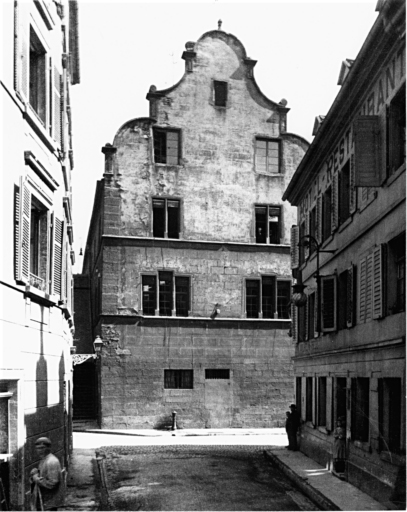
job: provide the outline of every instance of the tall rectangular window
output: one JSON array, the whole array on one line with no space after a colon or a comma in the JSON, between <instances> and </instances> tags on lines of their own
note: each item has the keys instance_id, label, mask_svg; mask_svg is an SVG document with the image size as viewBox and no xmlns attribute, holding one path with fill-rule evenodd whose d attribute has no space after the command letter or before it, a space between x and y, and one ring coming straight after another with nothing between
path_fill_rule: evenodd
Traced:
<instances>
[{"instance_id":1,"label":"tall rectangular window","mask_svg":"<svg viewBox=\"0 0 407 512\"><path fill-rule=\"evenodd\" d=\"M47 92L46 87L46 52L39 39L32 27L30 27L30 42L29 65L29 101L31 106L45 126L47 121L46 116L46 96Z\"/></svg>"},{"instance_id":2,"label":"tall rectangular window","mask_svg":"<svg viewBox=\"0 0 407 512\"><path fill-rule=\"evenodd\" d=\"M173 307L173 277L172 272L159 272L159 312L160 316L171 316Z\"/></svg>"},{"instance_id":3,"label":"tall rectangular window","mask_svg":"<svg viewBox=\"0 0 407 512\"><path fill-rule=\"evenodd\" d=\"M406 284L405 277L406 243L405 232L391 240L388 244L387 273L387 284L386 288L387 292L387 300L389 313L394 314L405 311L405 288Z\"/></svg>"},{"instance_id":4,"label":"tall rectangular window","mask_svg":"<svg viewBox=\"0 0 407 512\"><path fill-rule=\"evenodd\" d=\"M397 94L390 104L388 116L387 159L389 174L391 175L405 163L406 159L406 90L404 86Z\"/></svg>"},{"instance_id":5,"label":"tall rectangular window","mask_svg":"<svg viewBox=\"0 0 407 512\"><path fill-rule=\"evenodd\" d=\"M330 237L331 233L331 229L332 203L332 190L330 186L324 193L322 199L322 241L326 240Z\"/></svg>"},{"instance_id":6,"label":"tall rectangular window","mask_svg":"<svg viewBox=\"0 0 407 512\"><path fill-rule=\"evenodd\" d=\"M190 281L189 277L175 276L175 285L176 307L176 316L188 316L189 311L190 307Z\"/></svg>"},{"instance_id":7,"label":"tall rectangular window","mask_svg":"<svg viewBox=\"0 0 407 512\"><path fill-rule=\"evenodd\" d=\"M346 377L336 377L335 400L335 414L336 420L340 419L346 424L346 404L347 406L346 397L347 391Z\"/></svg>"},{"instance_id":8,"label":"tall rectangular window","mask_svg":"<svg viewBox=\"0 0 407 512\"><path fill-rule=\"evenodd\" d=\"M180 156L180 130L175 130L160 128L153 128L154 148L154 159L155 163L160 163L170 165L178 165Z\"/></svg>"},{"instance_id":9,"label":"tall rectangular window","mask_svg":"<svg viewBox=\"0 0 407 512\"><path fill-rule=\"evenodd\" d=\"M32 195L31 207L30 230L30 285L46 292L48 268L50 258L48 245L49 235L48 211Z\"/></svg>"},{"instance_id":10,"label":"tall rectangular window","mask_svg":"<svg viewBox=\"0 0 407 512\"><path fill-rule=\"evenodd\" d=\"M180 369L176 370L168 369L164 371L164 389L193 389L193 370L186 370Z\"/></svg>"},{"instance_id":11,"label":"tall rectangular window","mask_svg":"<svg viewBox=\"0 0 407 512\"><path fill-rule=\"evenodd\" d=\"M169 238L178 239L180 232L180 200L153 198L153 236L159 238Z\"/></svg>"},{"instance_id":12,"label":"tall rectangular window","mask_svg":"<svg viewBox=\"0 0 407 512\"><path fill-rule=\"evenodd\" d=\"M255 150L256 152L255 156L256 156L255 164L256 172L262 173L270 175L280 173L280 141L276 140L266 139L260 138L256 138L256 146Z\"/></svg>"},{"instance_id":13,"label":"tall rectangular window","mask_svg":"<svg viewBox=\"0 0 407 512\"><path fill-rule=\"evenodd\" d=\"M338 203L339 207L339 224L344 223L350 216L350 196L351 192L350 187L350 162L348 161L342 168L339 174L339 199Z\"/></svg>"},{"instance_id":14,"label":"tall rectangular window","mask_svg":"<svg viewBox=\"0 0 407 512\"><path fill-rule=\"evenodd\" d=\"M142 291L143 313L145 315L155 315L156 305L156 276L146 275L142 275Z\"/></svg>"},{"instance_id":15,"label":"tall rectangular window","mask_svg":"<svg viewBox=\"0 0 407 512\"><path fill-rule=\"evenodd\" d=\"M290 318L291 291L291 281L287 281L277 280L277 310L278 318Z\"/></svg>"},{"instance_id":16,"label":"tall rectangular window","mask_svg":"<svg viewBox=\"0 0 407 512\"><path fill-rule=\"evenodd\" d=\"M309 216L309 233L312 237L316 239L317 237L317 222L316 205L315 207L311 209ZM315 252L316 248L314 243L310 241L309 248L309 254L311 255Z\"/></svg>"},{"instance_id":17,"label":"tall rectangular window","mask_svg":"<svg viewBox=\"0 0 407 512\"><path fill-rule=\"evenodd\" d=\"M306 380L306 421L312 421L312 417L313 417L312 413L313 399L312 381L312 377L307 377Z\"/></svg>"},{"instance_id":18,"label":"tall rectangular window","mask_svg":"<svg viewBox=\"0 0 407 512\"><path fill-rule=\"evenodd\" d=\"M369 378L353 378L351 384L351 436L353 441L367 442L369 439L369 393L370 389L369 382Z\"/></svg>"},{"instance_id":19,"label":"tall rectangular window","mask_svg":"<svg viewBox=\"0 0 407 512\"><path fill-rule=\"evenodd\" d=\"M400 378L384 378L379 380L379 414L380 436L380 446L381 450L389 451L395 453L400 452L401 448L402 417L401 413L402 407L402 382Z\"/></svg>"},{"instance_id":20,"label":"tall rectangular window","mask_svg":"<svg viewBox=\"0 0 407 512\"><path fill-rule=\"evenodd\" d=\"M260 280L246 280L246 314L247 318L259 318L260 300Z\"/></svg>"},{"instance_id":21,"label":"tall rectangular window","mask_svg":"<svg viewBox=\"0 0 407 512\"><path fill-rule=\"evenodd\" d=\"M318 426L326 426L327 404L327 381L326 377L319 377L318 380Z\"/></svg>"},{"instance_id":22,"label":"tall rectangular window","mask_svg":"<svg viewBox=\"0 0 407 512\"><path fill-rule=\"evenodd\" d=\"M296 407L300 417L302 417L302 378L300 377L296 377L296 381L295 398Z\"/></svg>"},{"instance_id":23,"label":"tall rectangular window","mask_svg":"<svg viewBox=\"0 0 407 512\"><path fill-rule=\"evenodd\" d=\"M309 295L308 296L308 306L307 310L308 318L308 339L312 339L315 337L316 325L316 320L315 316L316 308L315 300L316 296L315 292Z\"/></svg>"},{"instance_id":24,"label":"tall rectangular window","mask_svg":"<svg viewBox=\"0 0 407 512\"><path fill-rule=\"evenodd\" d=\"M281 206L265 205L257 205L255 208L255 223L256 243L280 244L282 228L281 223Z\"/></svg>"},{"instance_id":25,"label":"tall rectangular window","mask_svg":"<svg viewBox=\"0 0 407 512\"><path fill-rule=\"evenodd\" d=\"M215 79L214 84L214 102L215 106L226 107L227 105L227 100L228 86L227 82L223 81L216 81Z\"/></svg>"}]
</instances>

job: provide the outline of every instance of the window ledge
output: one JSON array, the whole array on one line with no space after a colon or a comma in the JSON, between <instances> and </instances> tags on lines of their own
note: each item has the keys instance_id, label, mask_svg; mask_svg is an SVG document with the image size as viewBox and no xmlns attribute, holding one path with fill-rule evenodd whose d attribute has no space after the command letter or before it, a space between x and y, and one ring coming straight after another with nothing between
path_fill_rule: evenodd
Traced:
<instances>
[{"instance_id":1,"label":"window ledge","mask_svg":"<svg viewBox=\"0 0 407 512\"><path fill-rule=\"evenodd\" d=\"M346 221L339 226L338 232L341 232L346 229L346 228L350 223L351 225L352 219L352 215L350 215Z\"/></svg>"},{"instance_id":2,"label":"window ledge","mask_svg":"<svg viewBox=\"0 0 407 512\"><path fill-rule=\"evenodd\" d=\"M357 448L365 452L370 453L372 452L372 449L370 444L368 443L370 442L363 442L355 440L356 441L352 441L353 444L355 448Z\"/></svg>"},{"instance_id":3,"label":"window ledge","mask_svg":"<svg viewBox=\"0 0 407 512\"><path fill-rule=\"evenodd\" d=\"M55 142L51 138L48 134L45 128L32 108L29 103L27 103L25 112L24 116L27 120L36 133L50 150L53 152L57 152L57 147Z\"/></svg>"},{"instance_id":4,"label":"window ledge","mask_svg":"<svg viewBox=\"0 0 407 512\"><path fill-rule=\"evenodd\" d=\"M380 459L382 460L398 466L405 466L406 462L406 458L405 455L398 454L387 451L383 451L381 452L380 453Z\"/></svg>"},{"instance_id":5,"label":"window ledge","mask_svg":"<svg viewBox=\"0 0 407 512\"><path fill-rule=\"evenodd\" d=\"M283 178L285 175L282 173L266 173L259 171L256 170L256 174L269 177Z\"/></svg>"},{"instance_id":6,"label":"window ledge","mask_svg":"<svg viewBox=\"0 0 407 512\"><path fill-rule=\"evenodd\" d=\"M395 172L391 174L387 180L386 186L389 186L401 176L406 169L406 165L404 162Z\"/></svg>"},{"instance_id":7,"label":"window ledge","mask_svg":"<svg viewBox=\"0 0 407 512\"><path fill-rule=\"evenodd\" d=\"M183 165L179 164L175 164L159 163L155 163L154 161L154 166L157 168L169 170L178 170L184 167Z\"/></svg>"},{"instance_id":8,"label":"window ledge","mask_svg":"<svg viewBox=\"0 0 407 512\"><path fill-rule=\"evenodd\" d=\"M30 285L25 285L25 296L28 297L35 302L41 303L47 306L55 306L57 303L57 297L49 294Z\"/></svg>"}]
</instances>

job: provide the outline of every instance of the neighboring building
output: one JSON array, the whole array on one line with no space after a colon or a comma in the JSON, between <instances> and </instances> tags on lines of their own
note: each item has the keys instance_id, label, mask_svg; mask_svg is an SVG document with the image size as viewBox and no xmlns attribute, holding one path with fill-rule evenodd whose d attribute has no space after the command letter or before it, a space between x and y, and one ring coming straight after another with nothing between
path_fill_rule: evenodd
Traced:
<instances>
[{"instance_id":1,"label":"neighboring building","mask_svg":"<svg viewBox=\"0 0 407 512\"><path fill-rule=\"evenodd\" d=\"M282 197L298 208L298 221L292 232L293 275L306 286L307 303L298 309L292 326L297 342L294 362L297 402L302 414L301 451L326 466L332 462L333 430L337 419L342 417L346 425L347 464L344 477L379 501L405 508L405 208L406 187L405 178L406 107L405 98L405 2L388 0L378 2L379 15L355 61L344 61L340 76L340 91L327 115L318 126L315 138ZM319 287L315 277L319 269Z\"/></svg>"},{"instance_id":2,"label":"neighboring building","mask_svg":"<svg viewBox=\"0 0 407 512\"><path fill-rule=\"evenodd\" d=\"M119 129L112 144L103 148L106 160L104 178L98 182L82 272L89 277L93 338L100 333L104 343L100 366L100 418L102 426L111 428L158 427L170 424L172 411L177 411L178 426L211 427L270 427L284 424L286 408L294 397L292 362L294 347L289 335L291 282L290 259L290 228L295 219L295 210L280 199L308 145L307 141L286 131L287 102L274 103L263 95L253 77L254 60L247 57L245 49L236 37L219 29L205 33L197 43L187 42L183 58L186 62L185 74L175 86L159 92L152 85L147 97L150 103L150 117L131 119ZM80 346L87 340L79 325L77 332L78 353L88 351Z\"/></svg>"},{"instance_id":3,"label":"neighboring building","mask_svg":"<svg viewBox=\"0 0 407 512\"><path fill-rule=\"evenodd\" d=\"M0 274L0 289L2 304L0 315L1 349L0 374L0 475L10 510L29 509L29 471L39 463L33 442L40 436L49 436L53 445L53 451L66 469L72 445L71 424L72 365L70 352L73 328L72 309L72 266L71 171L73 167L69 86L79 82L77 11L76 1L35 0L2 3L3 66L1 80L3 135L1 186L0 237L2 244ZM3 501L0 508L5 510Z\"/></svg>"}]
</instances>

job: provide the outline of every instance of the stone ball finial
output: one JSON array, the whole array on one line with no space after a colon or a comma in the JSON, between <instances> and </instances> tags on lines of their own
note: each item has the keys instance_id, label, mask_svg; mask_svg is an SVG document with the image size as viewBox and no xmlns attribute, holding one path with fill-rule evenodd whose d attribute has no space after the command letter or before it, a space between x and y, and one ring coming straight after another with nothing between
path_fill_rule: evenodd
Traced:
<instances>
[{"instance_id":1,"label":"stone ball finial","mask_svg":"<svg viewBox=\"0 0 407 512\"><path fill-rule=\"evenodd\" d=\"M280 100L279 104L283 106L284 107L286 106L288 102L286 102L288 101L284 98Z\"/></svg>"},{"instance_id":2,"label":"stone ball finial","mask_svg":"<svg viewBox=\"0 0 407 512\"><path fill-rule=\"evenodd\" d=\"M222 25L222 21L220 18L218 21L218 30L221 30Z\"/></svg>"},{"instance_id":3,"label":"stone ball finial","mask_svg":"<svg viewBox=\"0 0 407 512\"><path fill-rule=\"evenodd\" d=\"M188 41L185 45L186 50L189 51L194 51L195 43L196 42Z\"/></svg>"},{"instance_id":4,"label":"stone ball finial","mask_svg":"<svg viewBox=\"0 0 407 512\"><path fill-rule=\"evenodd\" d=\"M149 93L150 91L151 93L156 92L157 89L155 85L151 85L149 89Z\"/></svg>"}]
</instances>

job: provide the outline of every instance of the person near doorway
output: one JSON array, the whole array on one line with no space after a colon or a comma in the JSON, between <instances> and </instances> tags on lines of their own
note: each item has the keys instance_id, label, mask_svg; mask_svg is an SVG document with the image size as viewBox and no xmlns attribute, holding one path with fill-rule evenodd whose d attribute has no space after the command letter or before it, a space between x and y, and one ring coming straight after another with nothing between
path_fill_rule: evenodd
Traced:
<instances>
[{"instance_id":1,"label":"person near doorway","mask_svg":"<svg viewBox=\"0 0 407 512\"><path fill-rule=\"evenodd\" d=\"M35 447L40 459L38 467L33 469L30 474L31 492L31 510L41 511L44 510L58 510L58 507L62 507L64 503L64 487L62 477L61 465L57 457L51 453L51 442L49 438L45 437L41 437L36 440Z\"/></svg>"},{"instance_id":2,"label":"person near doorway","mask_svg":"<svg viewBox=\"0 0 407 512\"><path fill-rule=\"evenodd\" d=\"M290 411L291 411L287 417L286 424L286 428L289 444L287 448L293 451L298 451L297 437L297 433L300 426L300 417L295 404L290 404Z\"/></svg>"},{"instance_id":3,"label":"person near doorway","mask_svg":"<svg viewBox=\"0 0 407 512\"><path fill-rule=\"evenodd\" d=\"M333 455L334 471L337 473L342 473L345 471L346 449L346 440L345 438L346 434L344 426L344 421L342 417L337 419L336 426L334 433Z\"/></svg>"}]
</instances>

